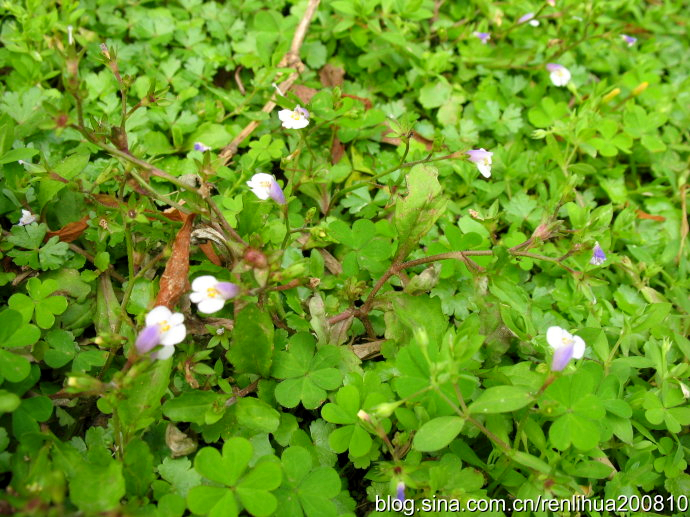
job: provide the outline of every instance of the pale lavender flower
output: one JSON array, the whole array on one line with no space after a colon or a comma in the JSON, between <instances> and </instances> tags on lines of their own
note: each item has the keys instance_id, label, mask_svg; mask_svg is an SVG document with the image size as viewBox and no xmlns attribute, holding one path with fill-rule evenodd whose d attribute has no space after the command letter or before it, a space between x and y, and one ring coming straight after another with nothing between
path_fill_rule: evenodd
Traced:
<instances>
[{"instance_id":1,"label":"pale lavender flower","mask_svg":"<svg viewBox=\"0 0 690 517\"><path fill-rule=\"evenodd\" d=\"M481 42L483 44L487 44L490 39L491 38L490 33L484 32L474 32L473 35L478 38Z\"/></svg>"},{"instance_id":2,"label":"pale lavender flower","mask_svg":"<svg viewBox=\"0 0 690 517\"><path fill-rule=\"evenodd\" d=\"M147 353L158 345L163 345L162 349L152 354L151 357L155 359L166 359L173 355L174 351L174 345L181 343L186 338L186 328L183 322L185 317L180 313L172 313L166 306L157 306L148 313L146 317L146 326L139 334L135 343L137 351L141 354Z\"/></svg>"},{"instance_id":3,"label":"pale lavender flower","mask_svg":"<svg viewBox=\"0 0 690 517\"><path fill-rule=\"evenodd\" d=\"M257 197L262 200L272 199L279 204L284 205L286 201L284 194L281 188L278 184L274 176L266 173L258 173L253 175L250 181L247 181L247 184Z\"/></svg>"},{"instance_id":4,"label":"pale lavender flower","mask_svg":"<svg viewBox=\"0 0 690 517\"><path fill-rule=\"evenodd\" d=\"M396 494L396 499L403 503L404 503L406 499L405 494L405 484L403 481L399 481L397 485Z\"/></svg>"},{"instance_id":5,"label":"pale lavender flower","mask_svg":"<svg viewBox=\"0 0 690 517\"><path fill-rule=\"evenodd\" d=\"M493 153L485 150L483 147L479 149L474 149L466 152L471 162L475 163L479 171L484 177L489 178L491 174L492 157Z\"/></svg>"},{"instance_id":6,"label":"pale lavender flower","mask_svg":"<svg viewBox=\"0 0 690 517\"><path fill-rule=\"evenodd\" d=\"M601 247L596 241L592 251L592 256L590 260L590 264L593 265L598 266L602 264L606 261L606 255Z\"/></svg>"},{"instance_id":7,"label":"pale lavender flower","mask_svg":"<svg viewBox=\"0 0 690 517\"><path fill-rule=\"evenodd\" d=\"M571 78L571 74L569 70L565 67L559 64L551 63L546 64L546 68L550 73L550 78L553 84L560 87L567 85Z\"/></svg>"},{"instance_id":8,"label":"pale lavender flower","mask_svg":"<svg viewBox=\"0 0 690 517\"><path fill-rule=\"evenodd\" d=\"M32 214L29 210L21 209L22 215L17 224L17 226L24 226L29 225L37 221L36 215Z\"/></svg>"},{"instance_id":9,"label":"pale lavender flower","mask_svg":"<svg viewBox=\"0 0 690 517\"><path fill-rule=\"evenodd\" d=\"M239 287L231 282L222 282L210 275L206 275L197 278L192 282L191 287L193 292L190 295L190 300L198 305L199 311L206 314L214 313L222 309L226 301L236 296L239 292Z\"/></svg>"},{"instance_id":10,"label":"pale lavender flower","mask_svg":"<svg viewBox=\"0 0 690 517\"><path fill-rule=\"evenodd\" d=\"M528 22L531 26L536 27L540 25L540 22L536 19L534 19L535 15L535 14L530 12L531 13L527 13L519 18L517 23L522 24Z\"/></svg>"},{"instance_id":11,"label":"pale lavender flower","mask_svg":"<svg viewBox=\"0 0 690 517\"><path fill-rule=\"evenodd\" d=\"M294 110L285 109L278 112L278 116L282 123L282 126L288 129L301 129L305 127L309 124L309 119L310 115L308 111L297 104Z\"/></svg>"},{"instance_id":12,"label":"pale lavender flower","mask_svg":"<svg viewBox=\"0 0 690 517\"><path fill-rule=\"evenodd\" d=\"M621 38L627 43L628 47L632 47L637 41L637 38L625 34L621 34Z\"/></svg>"},{"instance_id":13,"label":"pale lavender flower","mask_svg":"<svg viewBox=\"0 0 690 517\"><path fill-rule=\"evenodd\" d=\"M209 151L212 149L201 142L196 142L193 147L195 151L204 152Z\"/></svg>"},{"instance_id":14,"label":"pale lavender flower","mask_svg":"<svg viewBox=\"0 0 690 517\"><path fill-rule=\"evenodd\" d=\"M574 336L561 327L556 326L548 327L546 336L548 344L554 349L554 353L551 366L551 371L560 371L564 369L572 358L578 359L583 357L585 349L585 342L578 336Z\"/></svg>"}]
</instances>

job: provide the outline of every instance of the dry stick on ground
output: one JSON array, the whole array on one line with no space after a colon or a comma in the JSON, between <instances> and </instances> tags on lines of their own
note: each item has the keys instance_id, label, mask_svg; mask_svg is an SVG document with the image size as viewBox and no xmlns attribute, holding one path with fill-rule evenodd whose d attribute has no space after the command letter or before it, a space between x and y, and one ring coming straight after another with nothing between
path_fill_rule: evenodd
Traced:
<instances>
[{"instance_id":1,"label":"dry stick on ground","mask_svg":"<svg viewBox=\"0 0 690 517\"><path fill-rule=\"evenodd\" d=\"M282 68L293 68L295 71L283 82L279 86L280 91L286 93L297 79L299 75L304 69L304 65L299 56L300 50L305 38L310 23L321 0L309 0L306 10L296 29L291 45L290 49L285 55L277 67ZM252 121L221 151L220 155L223 165L227 165L232 158L237 152L240 144L257 128L260 123L259 121ZM261 111L265 113L270 113L276 105L275 99L277 94L275 92L271 98L263 107Z\"/></svg>"}]
</instances>

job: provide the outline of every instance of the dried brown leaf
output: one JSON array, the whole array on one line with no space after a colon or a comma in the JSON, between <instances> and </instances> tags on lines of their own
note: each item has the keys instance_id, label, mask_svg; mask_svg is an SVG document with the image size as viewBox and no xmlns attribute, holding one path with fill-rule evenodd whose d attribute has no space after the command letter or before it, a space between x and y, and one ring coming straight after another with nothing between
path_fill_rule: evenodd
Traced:
<instances>
[{"instance_id":1,"label":"dried brown leaf","mask_svg":"<svg viewBox=\"0 0 690 517\"><path fill-rule=\"evenodd\" d=\"M199 247L205 255L213 264L217 266L221 266L222 264L221 260L216 253L213 246L209 241L205 243L199 244Z\"/></svg>"},{"instance_id":2,"label":"dried brown leaf","mask_svg":"<svg viewBox=\"0 0 690 517\"><path fill-rule=\"evenodd\" d=\"M336 136L333 141L330 152L331 154L331 160L332 164L337 164L342 158L345 152L345 147L340 140Z\"/></svg>"},{"instance_id":3,"label":"dried brown leaf","mask_svg":"<svg viewBox=\"0 0 690 517\"><path fill-rule=\"evenodd\" d=\"M57 231L52 231L48 232L46 237L50 238L54 236L58 236L59 240L63 242L72 242L81 236L88 226L87 221L88 223L89 217L85 216L78 221L72 222L67 224Z\"/></svg>"},{"instance_id":4,"label":"dried brown leaf","mask_svg":"<svg viewBox=\"0 0 690 517\"><path fill-rule=\"evenodd\" d=\"M329 64L327 64L319 70L319 77L321 82L325 87L342 86L345 73L345 69Z\"/></svg>"},{"instance_id":5,"label":"dried brown leaf","mask_svg":"<svg viewBox=\"0 0 690 517\"><path fill-rule=\"evenodd\" d=\"M188 272L189 274L189 257L191 232L195 214L190 214L185 219L182 227L178 232L173 243L172 252L160 281L160 287L158 295L156 299L156 306L162 305L172 309L185 291L189 290Z\"/></svg>"}]
</instances>

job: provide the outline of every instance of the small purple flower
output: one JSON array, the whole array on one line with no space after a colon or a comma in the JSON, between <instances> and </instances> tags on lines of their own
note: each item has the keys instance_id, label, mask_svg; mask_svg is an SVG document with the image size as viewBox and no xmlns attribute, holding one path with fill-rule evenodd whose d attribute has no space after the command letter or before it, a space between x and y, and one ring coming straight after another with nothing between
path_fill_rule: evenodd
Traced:
<instances>
[{"instance_id":1,"label":"small purple flower","mask_svg":"<svg viewBox=\"0 0 690 517\"><path fill-rule=\"evenodd\" d=\"M231 282L221 282L211 275L206 275L198 277L192 282L191 287L193 292L190 295L190 300L194 303L198 304L199 311L207 314L214 313L222 309L226 301L235 297L239 292L239 287Z\"/></svg>"},{"instance_id":2,"label":"small purple flower","mask_svg":"<svg viewBox=\"0 0 690 517\"><path fill-rule=\"evenodd\" d=\"M174 351L174 345L181 343L186 338L186 328L183 322L185 317L180 313L172 313L166 306L157 306L148 313L146 317L146 325L138 335L135 344L137 351L141 354L147 353L158 345L163 345L162 349L152 354L151 357L155 359L166 359L173 355Z\"/></svg>"},{"instance_id":3,"label":"small purple flower","mask_svg":"<svg viewBox=\"0 0 690 517\"><path fill-rule=\"evenodd\" d=\"M279 204L284 205L286 201L284 194L281 188L278 184L274 176L266 173L256 173L247 183L247 184L257 197L262 200L270 198Z\"/></svg>"},{"instance_id":4,"label":"small purple flower","mask_svg":"<svg viewBox=\"0 0 690 517\"><path fill-rule=\"evenodd\" d=\"M405 494L405 484L403 481L399 481L397 485L396 495L396 499L403 503L404 503L406 499Z\"/></svg>"},{"instance_id":5,"label":"small purple flower","mask_svg":"<svg viewBox=\"0 0 690 517\"><path fill-rule=\"evenodd\" d=\"M579 358L583 357L585 349L585 342L578 336L574 336L561 327L556 326L548 327L546 336L548 344L554 349L554 353L551 366L551 371L560 371L564 369L572 358Z\"/></svg>"},{"instance_id":6,"label":"small purple flower","mask_svg":"<svg viewBox=\"0 0 690 517\"><path fill-rule=\"evenodd\" d=\"M490 38L491 38L490 33L484 32L474 32L473 35L478 38L481 42L483 44L487 44Z\"/></svg>"},{"instance_id":7,"label":"small purple flower","mask_svg":"<svg viewBox=\"0 0 690 517\"><path fill-rule=\"evenodd\" d=\"M593 265L598 266L604 263L607 259L606 255L601 247L596 241L592 251L592 256L590 260L590 264Z\"/></svg>"},{"instance_id":8,"label":"small purple flower","mask_svg":"<svg viewBox=\"0 0 690 517\"><path fill-rule=\"evenodd\" d=\"M531 13L527 13L519 18L517 22L518 24L522 24L528 22L529 22L530 25L535 27L540 25L540 22L538 20L534 19L535 15L536 14L529 12Z\"/></svg>"},{"instance_id":9,"label":"small purple flower","mask_svg":"<svg viewBox=\"0 0 690 517\"><path fill-rule=\"evenodd\" d=\"M310 120L310 115L307 110L298 105L292 110L286 109L279 111L278 116L282 123L282 126L288 129L301 129L307 126Z\"/></svg>"},{"instance_id":10,"label":"small purple flower","mask_svg":"<svg viewBox=\"0 0 690 517\"><path fill-rule=\"evenodd\" d=\"M483 147L479 149L474 149L466 152L471 162L475 163L479 171L484 177L489 178L491 174L492 157L493 153L485 150Z\"/></svg>"},{"instance_id":11,"label":"small purple flower","mask_svg":"<svg viewBox=\"0 0 690 517\"><path fill-rule=\"evenodd\" d=\"M24 226L29 225L37 221L37 220L36 216L32 214L29 210L21 209L22 215L17 224L17 226Z\"/></svg>"},{"instance_id":12,"label":"small purple flower","mask_svg":"<svg viewBox=\"0 0 690 517\"><path fill-rule=\"evenodd\" d=\"M196 142L193 147L195 151L204 152L209 151L212 149L201 142Z\"/></svg>"},{"instance_id":13,"label":"small purple flower","mask_svg":"<svg viewBox=\"0 0 690 517\"><path fill-rule=\"evenodd\" d=\"M632 47L637 41L637 38L625 34L621 34L621 38L627 43L628 47Z\"/></svg>"},{"instance_id":14,"label":"small purple flower","mask_svg":"<svg viewBox=\"0 0 690 517\"><path fill-rule=\"evenodd\" d=\"M546 63L546 68L550 73L550 78L552 82L555 86L561 87L567 85L571 78L571 74L569 70L562 65L554 63Z\"/></svg>"}]
</instances>

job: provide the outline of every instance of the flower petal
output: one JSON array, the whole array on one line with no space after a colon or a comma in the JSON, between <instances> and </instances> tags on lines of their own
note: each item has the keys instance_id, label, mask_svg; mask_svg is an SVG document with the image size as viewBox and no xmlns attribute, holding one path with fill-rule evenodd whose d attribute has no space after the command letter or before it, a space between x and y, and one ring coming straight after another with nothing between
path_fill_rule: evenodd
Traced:
<instances>
[{"instance_id":1,"label":"flower petal","mask_svg":"<svg viewBox=\"0 0 690 517\"><path fill-rule=\"evenodd\" d=\"M140 354L143 354L149 351L159 344L160 338L161 337L159 325L155 324L144 328L139 334L135 343L135 347Z\"/></svg>"},{"instance_id":2,"label":"flower petal","mask_svg":"<svg viewBox=\"0 0 690 517\"><path fill-rule=\"evenodd\" d=\"M185 339L186 335L186 329L185 325L181 324L172 327L171 329L161 335L160 343L165 346L169 346L177 344L181 342Z\"/></svg>"},{"instance_id":3,"label":"flower petal","mask_svg":"<svg viewBox=\"0 0 690 517\"><path fill-rule=\"evenodd\" d=\"M233 298L239 293L239 288L237 285L230 282L218 282L215 287L220 293L222 297L226 300Z\"/></svg>"},{"instance_id":4,"label":"flower petal","mask_svg":"<svg viewBox=\"0 0 690 517\"><path fill-rule=\"evenodd\" d=\"M564 333L568 334L565 330L558 326L552 326L547 329L546 338L548 343L552 348L556 349L560 348L563 344L562 337L563 339Z\"/></svg>"},{"instance_id":5,"label":"flower petal","mask_svg":"<svg viewBox=\"0 0 690 517\"><path fill-rule=\"evenodd\" d=\"M173 313L168 321L168 324L172 327L177 326L183 323L184 321L184 316L183 314L178 312L179 313Z\"/></svg>"},{"instance_id":6,"label":"flower petal","mask_svg":"<svg viewBox=\"0 0 690 517\"><path fill-rule=\"evenodd\" d=\"M571 343L570 345L562 346L556 349L552 360L551 369L553 371L560 371L564 369L573 356L573 352L574 344Z\"/></svg>"},{"instance_id":7,"label":"flower petal","mask_svg":"<svg viewBox=\"0 0 690 517\"><path fill-rule=\"evenodd\" d=\"M198 310L203 313L209 314L214 313L222 309L225 304L225 300L221 298L212 298L201 301L198 305Z\"/></svg>"},{"instance_id":8,"label":"flower petal","mask_svg":"<svg viewBox=\"0 0 690 517\"><path fill-rule=\"evenodd\" d=\"M573 346L573 355L572 353L573 358L579 359L583 357L585 351L586 345L584 341L581 337L577 336L573 336L574 343Z\"/></svg>"},{"instance_id":9,"label":"flower petal","mask_svg":"<svg viewBox=\"0 0 690 517\"><path fill-rule=\"evenodd\" d=\"M160 322L169 320L172 314L168 308L164 306L157 306L148 313L146 317L146 325L149 326L158 324Z\"/></svg>"},{"instance_id":10,"label":"flower petal","mask_svg":"<svg viewBox=\"0 0 690 517\"><path fill-rule=\"evenodd\" d=\"M150 355L154 359L163 360L167 359L173 355L175 350L175 346L164 346Z\"/></svg>"},{"instance_id":11,"label":"flower petal","mask_svg":"<svg viewBox=\"0 0 690 517\"><path fill-rule=\"evenodd\" d=\"M194 303L199 303L202 301L207 298L207 293L203 292L191 292L189 296L191 302Z\"/></svg>"},{"instance_id":12,"label":"flower petal","mask_svg":"<svg viewBox=\"0 0 690 517\"><path fill-rule=\"evenodd\" d=\"M281 205L286 204L286 199L282 190L278 183L274 180L271 185L269 192L269 196L277 203Z\"/></svg>"},{"instance_id":13,"label":"flower petal","mask_svg":"<svg viewBox=\"0 0 690 517\"><path fill-rule=\"evenodd\" d=\"M196 292L206 292L209 288L213 288L218 281L214 276L208 275L204 275L194 279L191 285L192 290Z\"/></svg>"}]
</instances>

